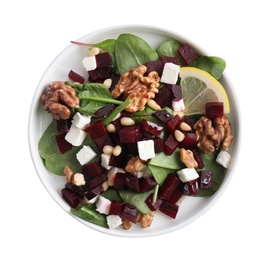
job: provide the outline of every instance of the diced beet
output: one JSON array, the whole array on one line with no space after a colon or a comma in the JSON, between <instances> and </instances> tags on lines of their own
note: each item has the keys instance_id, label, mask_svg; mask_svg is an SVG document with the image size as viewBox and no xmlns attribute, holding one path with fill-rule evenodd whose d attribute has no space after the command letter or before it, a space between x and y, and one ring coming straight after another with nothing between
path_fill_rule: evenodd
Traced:
<instances>
[{"instance_id":1,"label":"diced beet","mask_svg":"<svg viewBox=\"0 0 269 260\"><path fill-rule=\"evenodd\" d=\"M173 63L177 65L179 65L179 58L177 57L171 57L162 55L161 58L161 60L163 64L168 63Z\"/></svg>"},{"instance_id":2,"label":"diced beet","mask_svg":"<svg viewBox=\"0 0 269 260\"><path fill-rule=\"evenodd\" d=\"M179 146L180 148L191 149L193 148L197 140L197 138L195 133L193 133L189 132L185 134L185 137L182 142L179 143Z\"/></svg>"},{"instance_id":3,"label":"diced beet","mask_svg":"<svg viewBox=\"0 0 269 260\"><path fill-rule=\"evenodd\" d=\"M181 121L180 116L176 114L177 115L173 116L171 120L167 122L167 130L171 133L173 133L174 132L176 128L178 128L179 125Z\"/></svg>"},{"instance_id":4,"label":"diced beet","mask_svg":"<svg viewBox=\"0 0 269 260\"><path fill-rule=\"evenodd\" d=\"M187 195L198 195L199 193L199 188L198 181L196 180L191 180L193 181L189 181L185 183L184 188L184 194Z\"/></svg>"},{"instance_id":5,"label":"diced beet","mask_svg":"<svg viewBox=\"0 0 269 260\"><path fill-rule=\"evenodd\" d=\"M94 188L85 192L84 195L88 200L90 200L96 197L96 196L101 194L104 190L102 186L103 185L98 185L100 186L97 186Z\"/></svg>"},{"instance_id":6,"label":"diced beet","mask_svg":"<svg viewBox=\"0 0 269 260\"><path fill-rule=\"evenodd\" d=\"M183 194L180 189L176 188L175 190L170 197L168 201L173 204L176 204L178 201L183 195Z\"/></svg>"},{"instance_id":7,"label":"diced beet","mask_svg":"<svg viewBox=\"0 0 269 260\"><path fill-rule=\"evenodd\" d=\"M113 146L113 143L108 134L102 136L98 138L95 138L94 140L95 144L96 144L100 151L102 151L104 146L107 145L109 145Z\"/></svg>"},{"instance_id":8,"label":"diced beet","mask_svg":"<svg viewBox=\"0 0 269 260\"><path fill-rule=\"evenodd\" d=\"M170 89L170 90L172 94L172 98L171 98L172 100L175 99L181 100L183 98L182 93L182 89L180 85L174 84L170 84L166 86Z\"/></svg>"},{"instance_id":9,"label":"diced beet","mask_svg":"<svg viewBox=\"0 0 269 260\"><path fill-rule=\"evenodd\" d=\"M153 112L153 116L161 121L161 122L166 123L170 120L172 119L173 115L167 111L165 110L160 110L158 111L154 113Z\"/></svg>"},{"instance_id":10,"label":"diced beet","mask_svg":"<svg viewBox=\"0 0 269 260\"><path fill-rule=\"evenodd\" d=\"M209 189L211 189L213 186L213 172L209 171L200 171L198 172L199 176L199 182L200 188Z\"/></svg>"},{"instance_id":11,"label":"diced beet","mask_svg":"<svg viewBox=\"0 0 269 260\"><path fill-rule=\"evenodd\" d=\"M115 87L115 86L118 82L120 78L120 75L114 73L113 72L111 76L112 82L110 89L109 87L110 93Z\"/></svg>"},{"instance_id":12,"label":"diced beet","mask_svg":"<svg viewBox=\"0 0 269 260\"><path fill-rule=\"evenodd\" d=\"M71 183L66 183L65 186L65 188L67 188L72 191L80 197L82 198L84 194L86 187L87 186L78 186L74 185Z\"/></svg>"},{"instance_id":13,"label":"diced beet","mask_svg":"<svg viewBox=\"0 0 269 260\"><path fill-rule=\"evenodd\" d=\"M122 152L120 155L116 156L112 154L110 158L109 165L110 166L121 168L125 168L126 165L129 159L127 156L126 152Z\"/></svg>"},{"instance_id":14,"label":"diced beet","mask_svg":"<svg viewBox=\"0 0 269 260\"><path fill-rule=\"evenodd\" d=\"M133 191L139 192L139 179L137 177L130 173L126 173L125 176L125 186L128 190Z\"/></svg>"},{"instance_id":15,"label":"diced beet","mask_svg":"<svg viewBox=\"0 0 269 260\"><path fill-rule=\"evenodd\" d=\"M64 188L61 190L62 196L67 203L68 203L70 207L75 208L80 204L80 199L78 195L76 194L71 190L67 188Z\"/></svg>"},{"instance_id":16,"label":"diced beet","mask_svg":"<svg viewBox=\"0 0 269 260\"><path fill-rule=\"evenodd\" d=\"M148 178L142 178L142 179L139 184L141 194L143 192L144 192L152 190L156 185L156 183L154 179L150 177L146 177Z\"/></svg>"},{"instance_id":17,"label":"diced beet","mask_svg":"<svg viewBox=\"0 0 269 260\"><path fill-rule=\"evenodd\" d=\"M164 143L163 150L166 155L172 155L174 151L175 151L178 146L179 143L178 142L175 138L173 133L171 133L165 141Z\"/></svg>"},{"instance_id":18,"label":"diced beet","mask_svg":"<svg viewBox=\"0 0 269 260\"><path fill-rule=\"evenodd\" d=\"M84 164L82 167L82 172L84 176L85 181L87 181L101 174L102 173L102 169L98 162L92 162L88 164Z\"/></svg>"},{"instance_id":19,"label":"diced beet","mask_svg":"<svg viewBox=\"0 0 269 260\"><path fill-rule=\"evenodd\" d=\"M124 202L112 201L110 205L109 211L109 215L121 215L122 213L123 208L124 206Z\"/></svg>"},{"instance_id":20,"label":"diced beet","mask_svg":"<svg viewBox=\"0 0 269 260\"><path fill-rule=\"evenodd\" d=\"M84 77L83 77L72 70L71 69L68 75L69 79L75 82L79 82L80 84L84 83L84 79L85 81Z\"/></svg>"},{"instance_id":21,"label":"diced beet","mask_svg":"<svg viewBox=\"0 0 269 260\"><path fill-rule=\"evenodd\" d=\"M122 211L121 217L122 219L126 219L134 223L137 223L138 219L137 220L138 214L138 212L135 206L131 205L127 203L125 203Z\"/></svg>"},{"instance_id":22,"label":"diced beet","mask_svg":"<svg viewBox=\"0 0 269 260\"><path fill-rule=\"evenodd\" d=\"M115 108L115 105L114 104L111 104L107 105L103 107L102 107L95 112L92 116L95 117L104 117L111 113Z\"/></svg>"},{"instance_id":23,"label":"diced beet","mask_svg":"<svg viewBox=\"0 0 269 260\"><path fill-rule=\"evenodd\" d=\"M224 114L224 107L223 102L207 102L205 106L206 116L211 119L215 118L216 117L222 117Z\"/></svg>"},{"instance_id":24,"label":"diced beet","mask_svg":"<svg viewBox=\"0 0 269 260\"><path fill-rule=\"evenodd\" d=\"M126 173L119 172L117 173L116 174L114 180L114 188L118 190L123 190L125 187L125 177Z\"/></svg>"},{"instance_id":25,"label":"diced beet","mask_svg":"<svg viewBox=\"0 0 269 260\"><path fill-rule=\"evenodd\" d=\"M159 209L161 212L174 219L175 219L179 208L179 206L175 204L173 204L167 201L163 201L160 206Z\"/></svg>"},{"instance_id":26,"label":"diced beet","mask_svg":"<svg viewBox=\"0 0 269 260\"><path fill-rule=\"evenodd\" d=\"M156 124L147 120L143 119L142 118L141 125L141 130L146 132L152 135L159 136L161 133L163 129L163 127Z\"/></svg>"},{"instance_id":27,"label":"diced beet","mask_svg":"<svg viewBox=\"0 0 269 260\"><path fill-rule=\"evenodd\" d=\"M111 77L113 71L113 67L112 66L110 67L101 68L97 68L94 70L88 71L89 76L89 80L92 82L102 82L106 79Z\"/></svg>"},{"instance_id":28,"label":"diced beet","mask_svg":"<svg viewBox=\"0 0 269 260\"><path fill-rule=\"evenodd\" d=\"M162 75L164 65L162 61L160 60L156 61L151 61L146 63L147 71L147 73L149 73L153 71L155 71L160 75Z\"/></svg>"},{"instance_id":29,"label":"diced beet","mask_svg":"<svg viewBox=\"0 0 269 260\"><path fill-rule=\"evenodd\" d=\"M196 167L200 169L204 168L205 165L204 164L201 154L200 150L196 147L195 146L192 150L194 158L198 164L198 167Z\"/></svg>"},{"instance_id":30,"label":"diced beet","mask_svg":"<svg viewBox=\"0 0 269 260\"><path fill-rule=\"evenodd\" d=\"M167 85L164 85L155 96L155 98L154 99L157 104L162 108L166 107L167 106L171 103L171 99L172 97L171 92L168 87L165 86Z\"/></svg>"},{"instance_id":31,"label":"diced beet","mask_svg":"<svg viewBox=\"0 0 269 260\"><path fill-rule=\"evenodd\" d=\"M153 199L154 193L151 193L147 198L145 201L146 205L150 208L150 210L154 211L157 210L162 203L163 201L159 198L157 197L156 201L154 204Z\"/></svg>"},{"instance_id":32,"label":"diced beet","mask_svg":"<svg viewBox=\"0 0 269 260\"><path fill-rule=\"evenodd\" d=\"M107 173L103 173L89 180L88 183L89 187L92 189L98 186L99 184L100 186L103 182L107 181L108 177L107 178Z\"/></svg>"},{"instance_id":33,"label":"diced beet","mask_svg":"<svg viewBox=\"0 0 269 260\"><path fill-rule=\"evenodd\" d=\"M66 152L72 149L72 144L71 144L65 140L66 133L64 132L65 133L58 134L56 137L57 144L59 149L60 153L64 154Z\"/></svg>"},{"instance_id":34,"label":"diced beet","mask_svg":"<svg viewBox=\"0 0 269 260\"><path fill-rule=\"evenodd\" d=\"M154 140L154 149L155 153L158 153L163 152L163 148L164 150L163 146L164 146L162 138L158 137L154 137L153 142Z\"/></svg>"},{"instance_id":35,"label":"diced beet","mask_svg":"<svg viewBox=\"0 0 269 260\"><path fill-rule=\"evenodd\" d=\"M197 56L193 50L192 50L188 44L184 44L179 48L178 52L182 58L186 63L188 65L192 63L193 61L197 59Z\"/></svg>"},{"instance_id":36,"label":"diced beet","mask_svg":"<svg viewBox=\"0 0 269 260\"><path fill-rule=\"evenodd\" d=\"M130 154L135 155L139 154L138 153L138 147L136 142L134 143L127 143L128 150Z\"/></svg>"},{"instance_id":37,"label":"diced beet","mask_svg":"<svg viewBox=\"0 0 269 260\"><path fill-rule=\"evenodd\" d=\"M87 126L85 130L88 132L92 140L94 140L96 139L107 135L107 132L105 127L102 121L100 120L96 120L98 121L93 122L88 125Z\"/></svg>"},{"instance_id":38,"label":"diced beet","mask_svg":"<svg viewBox=\"0 0 269 260\"><path fill-rule=\"evenodd\" d=\"M169 200L170 197L177 187L180 182L179 178L174 175L175 174L169 173L163 183L160 187L159 191L159 195L160 199Z\"/></svg>"},{"instance_id":39,"label":"diced beet","mask_svg":"<svg viewBox=\"0 0 269 260\"><path fill-rule=\"evenodd\" d=\"M122 118L118 118L118 119L112 121L111 123L115 126L116 130L116 133L119 132L119 131L122 127L121 122L120 124L120 119Z\"/></svg>"},{"instance_id":40,"label":"diced beet","mask_svg":"<svg viewBox=\"0 0 269 260\"><path fill-rule=\"evenodd\" d=\"M119 130L120 141L123 143L134 143L138 141L141 138L142 134L140 127L138 125L134 125L134 126L123 127L123 128Z\"/></svg>"},{"instance_id":41,"label":"diced beet","mask_svg":"<svg viewBox=\"0 0 269 260\"><path fill-rule=\"evenodd\" d=\"M184 117L181 121L186 123L193 129L194 124L199 120L199 117L188 117L190 118Z\"/></svg>"},{"instance_id":42,"label":"diced beet","mask_svg":"<svg viewBox=\"0 0 269 260\"><path fill-rule=\"evenodd\" d=\"M104 68L108 67L112 65L112 60L110 55L109 52L105 52L98 54L96 56L95 55L97 68Z\"/></svg>"},{"instance_id":43,"label":"diced beet","mask_svg":"<svg viewBox=\"0 0 269 260\"><path fill-rule=\"evenodd\" d=\"M61 119L56 121L57 125L57 131L60 132L68 132L68 131L70 128L70 123L68 119Z\"/></svg>"}]
</instances>

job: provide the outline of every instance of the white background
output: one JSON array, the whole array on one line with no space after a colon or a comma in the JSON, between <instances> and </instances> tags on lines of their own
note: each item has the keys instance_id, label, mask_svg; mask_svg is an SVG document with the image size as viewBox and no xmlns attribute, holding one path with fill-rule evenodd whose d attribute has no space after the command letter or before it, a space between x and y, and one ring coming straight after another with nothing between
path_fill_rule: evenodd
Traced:
<instances>
[{"instance_id":1,"label":"white background","mask_svg":"<svg viewBox=\"0 0 269 260\"><path fill-rule=\"evenodd\" d=\"M1 1L0 29L1 111L0 143L2 152L0 178L0 259L91 259L94 255L101 259L180 259L254 259L268 259L269 255L268 248L269 217L268 210L268 175L268 102L269 46L267 1L258 0L254 1L169 1L113 1L109 0L87 1L80 0L72 1L41 0L37 1ZM179 33L193 40L211 54L224 58L227 63L226 71L234 86L240 103L242 122L242 143L239 160L233 177L228 188L214 207L196 221L182 229L162 236L139 239L115 237L109 236L90 229L73 219L60 208L49 195L37 176L31 158L28 146L28 116L31 102L36 86L49 64L70 42L98 29L122 24L142 24L160 26Z\"/></svg>"}]
</instances>

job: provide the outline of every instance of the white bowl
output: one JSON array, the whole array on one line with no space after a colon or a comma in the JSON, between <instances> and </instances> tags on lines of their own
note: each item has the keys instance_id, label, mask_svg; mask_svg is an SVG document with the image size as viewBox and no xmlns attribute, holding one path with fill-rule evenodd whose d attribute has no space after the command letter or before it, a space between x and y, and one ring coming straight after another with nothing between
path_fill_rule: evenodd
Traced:
<instances>
[{"instance_id":1,"label":"white bowl","mask_svg":"<svg viewBox=\"0 0 269 260\"><path fill-rule=\"evenodd\" d=\"M221 79L221 83L225 88L230 101L231 111L229 116L233 130L234 140L229 152L232 156L232 162L219 189L213 196L204 198L196 197L187 197L181 205L175 221L161 213L155 214L154 221L150 228L143 229L138 225L134 225L130 230L126 231L121 228L110 230L85 221L72 215L76 219L87 226L93 229L107 234L125 237L142 237L159 235L177 230L189 224L206 212L218 200L225 190L232 177L239 154L241 130L240 116L238 102L234 89L225 72ZM29 139L29 145L32 157L38 176L49 193L56 202L70 215L70 206L63 200L60 190L64 187L65 181L64 177L57 176L47 171L42 162L38 152L38 142L44 131L51 121L50 115L44 111L40 101L41 94L51 81L58 80L68 80L67 75L71 68L87 78L87 74L81 63L86 53L85 48L71 44L59 54L50 65L39 82L33 97L29 118L29 129L28 133ZM163 41L169 38L176 39L183 43L187 42L199 53L203 55L209 55L195 43L176 33L165 29L147 26L136 26L120 26L99 30L86 35L77 41L88 43L96 43L111 38L115 38L122 33L131 33L139 36L146 40L154 49Z\"/></svg>"}]
</instances>

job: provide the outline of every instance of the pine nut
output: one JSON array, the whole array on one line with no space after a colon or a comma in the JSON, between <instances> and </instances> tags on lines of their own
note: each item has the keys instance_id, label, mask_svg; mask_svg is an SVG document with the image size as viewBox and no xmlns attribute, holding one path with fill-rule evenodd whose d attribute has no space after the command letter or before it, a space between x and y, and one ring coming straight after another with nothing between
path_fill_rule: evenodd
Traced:
<instances>
[{"instance_id":1,"label":"pine nut","mask_svg":"<svg viewBox=\"0 0 269 260\"><path fill-rule=\"evenodd\" d=\"M99 54L100 50L98 49L100 48L94 47L90 49L87 54L88 58L90 56L94 56Z\"/></svg>"},{"instance_id":2,"label":"pine nut","mask_svg":"<svg viewBox=\"0 0 269 260\"><path fill-rule=\"evenodd\" d=\"M115 133L116 132L116 128L114 124L111 123L106 126L106 130L110 133Z\"/></svg>"},{"instance_id":3,"label":"pine nut","mask_svg":"<svg viewBox=\"0 0 269 260\"><path fill-rule=\"evenodd\" d=\"M157 110L161 110L161 108L153 99L149 99L147 102L147 105L154 110L159 111Z\"/></svg>"},{"instance_id":4,"label":"pine nut","mask_svg":"<svg viewBox=\"0 0 269 260\"><path fill-rule=\"evenodd\" d=\"M109 186L108 181L104 181L106 182L103 182L101 186L102 186L104 192L105 191L109 188Z\"/></svg>"},{"instance_id":5,"label":"pine nut","mask_svg":"<svg viewBox=\"0 0 269 260\"><path fill-rule=\"evenodd\" d=\"M173 114L174 116L177 115L181 118L185 117L184 116L184 111L173 111Z\"/></svg>"},{"instance_id":6,"label":"pine nut","mask_svg":"<svg viewBox=\"0 0 269 260\"><path fill-rule=\"evenodd\" d=\"M109 89L111 87L112 83L112 79L111 78L109 78L107 79L102 83Z\"/></svg>"},{"instance_id":7,"label":"pine nut","mask_svg":"<svg viewBox=\"0 0 269 260\"><path fill-rule=\"evenodd\" d=\"M192 128L191 129L190 125L186 124L188 123L182 122L181 121L180 126L181 130L186 131L190 131Z\"/></svg>"},{"instance_id":8,"label":"pine nut","mask_svg":"<svg viewBox=\"0 0 269 260\"><path fill-rule=\"evenodd\" d=\"M119 156L121 154L122 150L122 149L120 145L118 145L114 147L113 152L112 152L114 156Z\"/></svg>"},{"instance_id":9,"label":"pine nut","mask_svg":"<svg viewBox=\"0 0 269 260\"><path fill-rule=\"evenodd\" d=\"M174 132L174 136L178 142L182 142L184 140L185 136L180 130L175 130Z\"/></svg>"},{"instance_id":10,"label":"pine nut","mask_svg":"<svg viewBox=\"0 0 269 260\"><path fill-rule=\"evenodd\" d=\"M114 181L116 174L115 172L114 174L112 174L109 176L107 181L109 186L114 186Z\"/></svg>"},{"instance_id":11,"label":"pine nut","mask_svg":"<svg viewBox=\"0 0 269 260\"><path fill-rule=\"evenodd\" d=\"M113 153L114 147L110 145L105 145L103 148L103 153L109 155L111 155Z\"/></svg>"},{"instance_id":12,"label":"pine nut","mask_svg":"<svg viewBox=\"0 0 269 260\"><path fill-rule=\"evenodd\" d=\"M135 121L132 119L128 117L122 117L120 120L121 125L126 126L130 126L135 125Z\"/></svg>"}]
</instances>

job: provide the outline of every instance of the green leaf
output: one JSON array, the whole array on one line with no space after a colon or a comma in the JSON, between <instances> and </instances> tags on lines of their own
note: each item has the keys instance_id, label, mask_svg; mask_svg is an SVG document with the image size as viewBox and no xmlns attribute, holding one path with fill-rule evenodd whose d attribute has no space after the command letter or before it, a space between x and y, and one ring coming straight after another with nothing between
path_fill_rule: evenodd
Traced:
<instances>
[{"instance_id":1,"label":"green leaf","mask_svg":"<svg viewBox=\"0 0 269 260\"><path fill-rule=\"evenodd\" d=\"M82 147L84 145L89 145L98 155L98 149L88 135L87 136L82 145L77 147L73 145L72 149L63 154L60 153L56 140L56 136L59 134L56 128L56 120L53 120L52 122L45 131L38 143L38 148L39 154L43 161L45 167L51 172L57 175L64 175L63 171L65 166L69 166L74 172L81 172L81 166L76 157L76 155ZM99 156L97 156L92 160L94 161L99 159Z\"/></svg>"},{"instance_id":2,"label":"green leaf","mask_svg":"<svg viewBox=\"0 0 269 260\"><path fill-rule=\"evenodd\" d=\"M225 70L226 64L225 60L224 60L221 58L214 56L202 56L204 57L199 57L194 61L190 64L190 66L195 67L208 72L209 73L218 80L221 76L224 70Z\"/></svg>"},{"instance_id":3,"label":"green leaf","mask_svg":"<svg viewBox=\"0 0 269 260\"><path fill-rule=\"evenodd\" d=\"M120 190L119 193L123 201L132 205L136 207L138 211L142 214L146 214L151 212L151 211L145 202L146 198L152 193L154 192L154 188L153 190L146 192L142 193L138 193L125 190Z\"/></svg>"},{"instance_id":4,"label":"green leaf","mask_svg":"<svg viewBox=\"0 0 269 260\"><path fill-rule=\"evenodd\" d=\"M168 39L159 45L156 50L157 53L160 57L164 55L164 56L173 57L178 57L180 56L178 52L179 49L182 45L183 44L178 41L173 39Z\"/></svg>"},{"instance_id":5,"label":"green leaf","mask_svg":"<svg viewBox=\"0 0 269 260\"><path fill-rule=\"evenodd\" d=\"M156 182L160 185L162 185L164 181L169 173L173 173L176 171L174 170L169 169L156 166L150 165L148 165L148 167L154 178Z\"/></svg>"},{"instance_id":6,"label":"green leaf","mask_svg":"<svg viewBox=\"0 0 269 260\"><path fill-rule=\"evenodd\" d=\"M158 55L155 51L146 41L139 37L132 34L121 34L117 39L115 47L115 56L118 70L121 75L132 68L137 68L140 64L144 64L149 61L155 61L159 59Z\"/></svg>"},{"instance_id":7,"label":"green leaf","mask_svg":"<svg viewBox=\"0 0 269 260\"><path fill-rule=\"evenodd\" d=\"M107 51L111 53L114 53L115 49L116 40L114 39L107 39L103 41L95 44L91 44L94 46L102 49L103 50Z\"/></svg>"}]
</instances>

